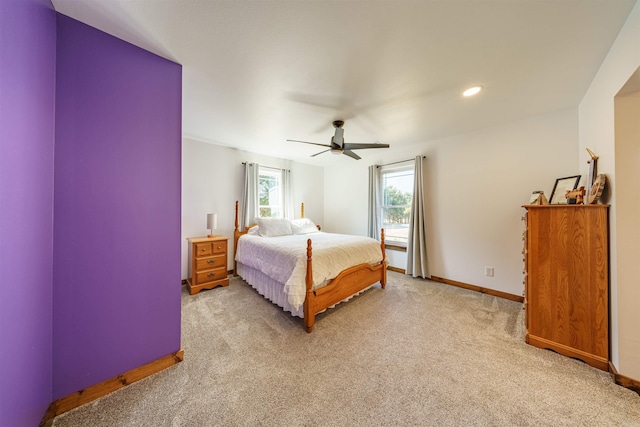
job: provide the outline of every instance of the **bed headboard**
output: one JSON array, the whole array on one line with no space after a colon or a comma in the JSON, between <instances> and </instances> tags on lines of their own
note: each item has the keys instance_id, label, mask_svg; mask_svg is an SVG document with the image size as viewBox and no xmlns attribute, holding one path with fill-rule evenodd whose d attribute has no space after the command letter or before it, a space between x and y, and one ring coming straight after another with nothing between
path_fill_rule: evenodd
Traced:
<instances>
[{"instance_id":1,"label":"bed headboard","mask_svg":"<svg viewBox=\"0 0 640 427\"><path fill-rule=\"evenodd\" d=\"M239 216L239 201L235 201L235 229L236 231L241 233L241 235L246 233L249 229L256 225L256 224L250 225L252 226L245 227L243 231L240 231ZM304 218L305 217L304 206L304 202L303 202L300 209L301 215L300 213L300 218Z\"/></svg>"},{"instance_id":2,"label":"bed headboard","mask_svg":"<svg viewBox=\"0 0 640 427\"><path fill-rule=\"evenodd\" d=\"M235 205L235 219L234 242L234 259L235 255L237 248L237 242L240 237L248 232L250 228L256 226L256 224L250 225L252 226L244 227L241 231L239 221L239 202L240 201L236 200ZM301 203L301 218L304 218L304 203ZM237 276L237 266L235 260L234 261L234 276Z\"/></svg>"}]
</instances>

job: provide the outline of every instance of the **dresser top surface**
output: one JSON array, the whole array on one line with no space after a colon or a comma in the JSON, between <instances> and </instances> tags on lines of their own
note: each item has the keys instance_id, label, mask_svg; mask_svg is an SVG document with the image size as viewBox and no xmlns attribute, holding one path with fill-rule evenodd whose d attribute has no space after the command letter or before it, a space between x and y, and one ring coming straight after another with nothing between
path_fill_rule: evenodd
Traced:
<instances>
[{"instance_id":1,"label":"dresser top surface","mask_svg":"<svg viewBox=\"0 0 640 427\"><path fill-rule=\"evenodd\" d=\"M607 204L548 204L546 205L523 205L522 207L526 209L553 209L564 208L568 209L591 208L607 208L611 206Z\"/></svg>"}]
</instances>

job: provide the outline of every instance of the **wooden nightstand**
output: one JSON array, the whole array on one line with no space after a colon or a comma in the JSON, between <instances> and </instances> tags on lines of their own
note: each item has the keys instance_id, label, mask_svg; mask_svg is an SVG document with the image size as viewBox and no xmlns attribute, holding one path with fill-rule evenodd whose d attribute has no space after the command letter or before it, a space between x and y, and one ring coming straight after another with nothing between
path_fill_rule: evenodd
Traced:
<instances>
[{"instance_id":1,"label":"wooden nightstand","mask_svg":"<svg viewBox=\"0 0 640 427\"><path fill-rule=\"evenodd\" d=\"M227 266L227 258L228 238L223 236L216 236L211 238L205 237L186 238L190 242L189 249L189 270L187 282L187 288L192 296L203 289L211 289L218 286L229 286Z\"/></svg>"}]
</instances>

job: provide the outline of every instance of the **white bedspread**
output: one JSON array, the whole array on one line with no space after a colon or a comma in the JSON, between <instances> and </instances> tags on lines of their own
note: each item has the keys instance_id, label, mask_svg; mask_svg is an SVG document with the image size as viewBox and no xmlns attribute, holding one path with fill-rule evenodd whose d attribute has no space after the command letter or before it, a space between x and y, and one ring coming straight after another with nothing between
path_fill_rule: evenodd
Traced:
<instances>
[{"instance_id":1,"label":"white bedspread","mask_svg":"<svg viewBox=\"0 0 640 427\"><path fill-rule=\"evenodd\" d=\"M238 241L236 256L236 261L259 270L273 279L285 284L284 290L290 304L297 308L303 304L306 294L305 276L306 272L306 253L307 239L312 239L313 279L314 289L322 286L335 277L342 271L348 268L362 263L377 264L383 259L379 241L366 237L319 232L305 235L291 235L276 237L263 237L255 235L243 235Z\"/></svg>"}]
</instances>

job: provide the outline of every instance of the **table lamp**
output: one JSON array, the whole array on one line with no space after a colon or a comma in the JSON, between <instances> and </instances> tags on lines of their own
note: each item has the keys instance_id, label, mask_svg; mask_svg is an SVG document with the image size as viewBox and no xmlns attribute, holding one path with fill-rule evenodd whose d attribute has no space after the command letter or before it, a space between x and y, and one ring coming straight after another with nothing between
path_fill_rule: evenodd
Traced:
<instances>
[{"instance_id":1,"label":"table lamp","mask_svg":"<svg viewBox=\"0 0 640 427\"><path fill-rule=\"evenodd\" d=\"M214 232L217 228L217 214L207 214L207 229L210 230L211 235L210 233L207 237L211 238L215 237Z\"/></svg>"}]
</instances>

